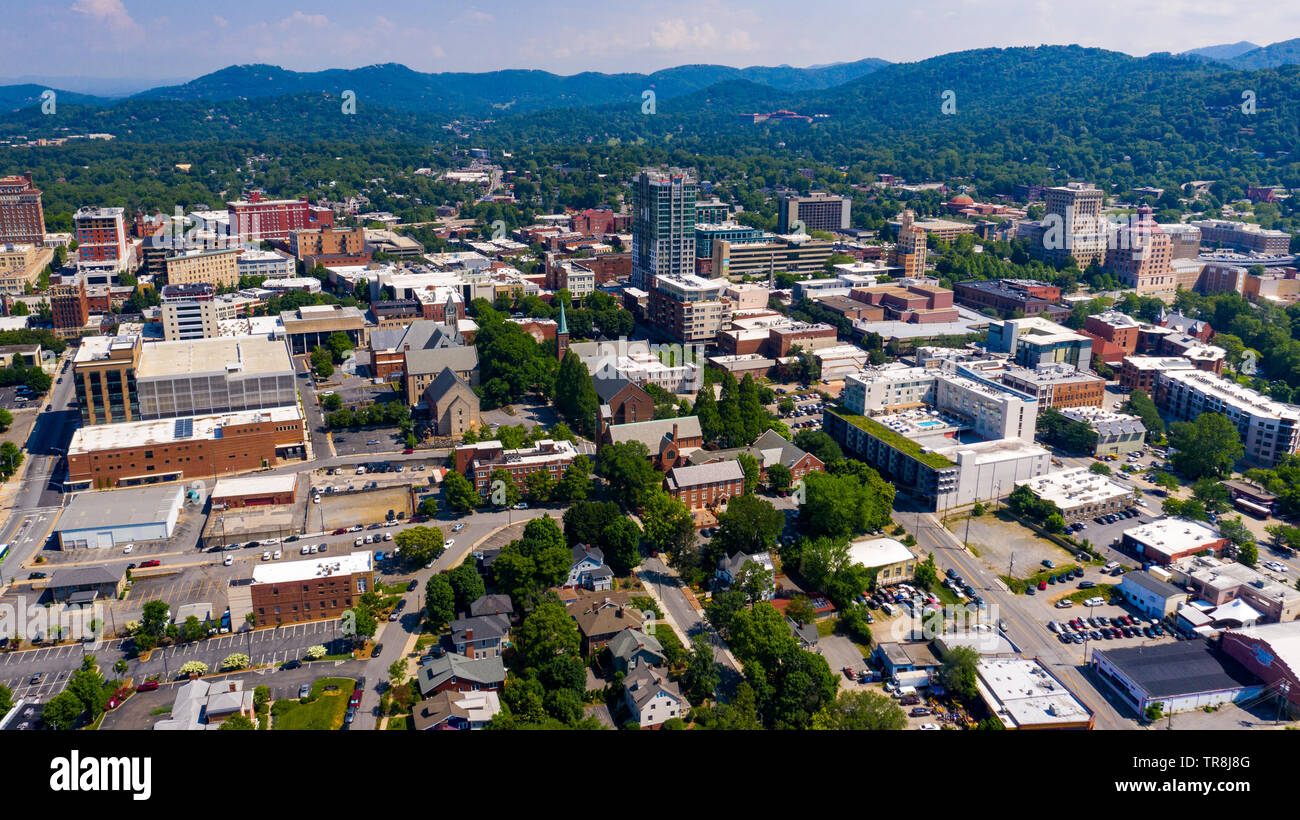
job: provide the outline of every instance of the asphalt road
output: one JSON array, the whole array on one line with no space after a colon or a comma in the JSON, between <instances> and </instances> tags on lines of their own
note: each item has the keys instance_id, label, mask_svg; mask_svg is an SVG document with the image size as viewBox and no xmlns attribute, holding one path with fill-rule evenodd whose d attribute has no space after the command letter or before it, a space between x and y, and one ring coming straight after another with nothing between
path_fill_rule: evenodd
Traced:
<instances>
[{"instance_id":1,"label":"asphalt road","mask_svg":"<svg viewBox=\"0 0 1300 820\"><path fill-rule=\"evenodd\" d=\"M1095 715L1095 728L1109 730L1137 728L1134 721L1123 716L1093 681L1092 676L1077 665L1076 659L1063 653L1053 634L1042 628L1040 618L1025 611L1018 600L983 563L966 551L958 538L940 525L933 515L923 512L918 519L913 512L901 512L895 519L912 529L918 541L917 554L934 553L936 565L941 572L952 567L975 586L989 603L989 620L1005 619L1008 623L1008 636L1021 649L1024 657L1041 659Z\"/></svg>"},{"instance_id":2,"label":"asphalt road","mask_svg":"<svg viewBox=\"0 0 1300 820\"><path fill-rule=\"evenodd\" d=\"M718 635L691 605L682 590L680 578L658 557L646 557L637 574L646 585L650 587L667 611L666 615L692 640L697 634L705 634L713 646L715 660L719 664L722 677L718 689L723 699L735 692L735 687L743 678L743 672Z\"/></svg>"}]
</instances>

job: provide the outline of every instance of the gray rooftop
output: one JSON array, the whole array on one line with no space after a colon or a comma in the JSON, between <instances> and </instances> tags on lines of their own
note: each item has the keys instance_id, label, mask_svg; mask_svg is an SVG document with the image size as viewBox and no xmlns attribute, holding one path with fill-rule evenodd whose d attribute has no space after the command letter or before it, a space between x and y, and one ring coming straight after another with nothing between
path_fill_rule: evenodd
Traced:
<instances>
[{"instance_id":1,"label":"gray rooftop","mask_svg":"<svg viewBox=\"0 0 1300 820\"><path fill-rule=\"evenodd\" d=\"M67 532L157 523L168 520L172 510L181 506L184 486L174 484L100 492L83 492L75 495L58 520L58 532Z\"/></svg>"}]
</instances>

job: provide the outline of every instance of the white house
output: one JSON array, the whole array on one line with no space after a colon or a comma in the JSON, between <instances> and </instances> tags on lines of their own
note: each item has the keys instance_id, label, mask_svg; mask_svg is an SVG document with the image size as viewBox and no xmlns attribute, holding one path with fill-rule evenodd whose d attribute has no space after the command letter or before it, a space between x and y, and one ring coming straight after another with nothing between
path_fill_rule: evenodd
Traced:
<instances>
[{"instance_id":1,"label":"white house","mask_svg":"<svg viewBox=\"0 0 1300 820\"><path fill-rule=\"evenodd\" d=\"M605 564L602 551L598 548L582 544L573 546L571 568L564 586L573 587L584 587L591 590L600 591L612 589L614 576L612 570Z\"/></svg>"},{"instance_id":2,"label":"white house","mask_svg":"<svg viewBox=\"0 0 1300 820\"><path fill-rule=\"evenodd\" d=\"M643 729L659 725L672 718L682 718L687 704L677 684L669 680L664 671L650 665L641 665L624 680L625 698L626 704L633 717Z\"/></svg>"}]
</instances>

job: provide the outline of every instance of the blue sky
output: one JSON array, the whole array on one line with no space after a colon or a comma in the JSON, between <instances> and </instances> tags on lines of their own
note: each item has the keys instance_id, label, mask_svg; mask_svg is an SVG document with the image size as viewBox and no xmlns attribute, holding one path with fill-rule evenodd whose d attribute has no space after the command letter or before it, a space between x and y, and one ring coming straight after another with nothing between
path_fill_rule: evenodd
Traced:
<instances>
[{"instance_id":1,"label":"blue sky","mask_svg":"<svg viewBox=\"0 0 1300 820\"><path fill-rule=\"evenodd\" d=\"M225 0L215 4L151 0L7 0L0 26L7 47L0 54L0 77L37 76L72 77L191 78L234 63L269 63L300 71L398 61L420 71L483 71L504 68L539 68L567 75L581 71L644 72L687 63L811 65L873 57L902 62L977 47L1076 43L1138 54L1247 40L1262 44L1300 36L1300 4L1251 0L1094 0L1074 4L1051 0L826 0L801 3L784 0L658 0L573 3L568 11L556 0L443 2L439 0L314 0L309 5L286 0Z\"/></svg>"}]
</instances>

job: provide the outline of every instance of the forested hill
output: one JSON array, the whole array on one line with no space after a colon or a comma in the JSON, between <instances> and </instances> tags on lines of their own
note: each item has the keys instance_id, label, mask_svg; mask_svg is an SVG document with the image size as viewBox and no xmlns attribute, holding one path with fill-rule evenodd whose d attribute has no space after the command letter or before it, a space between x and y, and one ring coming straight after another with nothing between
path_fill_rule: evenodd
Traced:
<instances>
[{"instance_id":1,"label":"forested hill","mask_svg":"<svg viewBox=\"0 0 1300 820\"><path fill-rule=\"evenodd\" d=\"M789 66L736 68L718 65L683 65L648 74L608 74L589 72L566 76L533 70L510 70L476 73L419 73L399 64L382 64L347 70L338 69L316 72L296 72L269 65L231 66L182 85L152 89L135 96L140 100L215 101L270 98L313 93L336 95L352 89L363 104L456 117L477 117L560 108L584 107L640 98L643 91L652 88L661 99L679 96L723 82L742 79L789 91L821 89L856 79L889 63L869 57L858 61L811 68L794 68Z\"/></svg>"}]
</instances>

